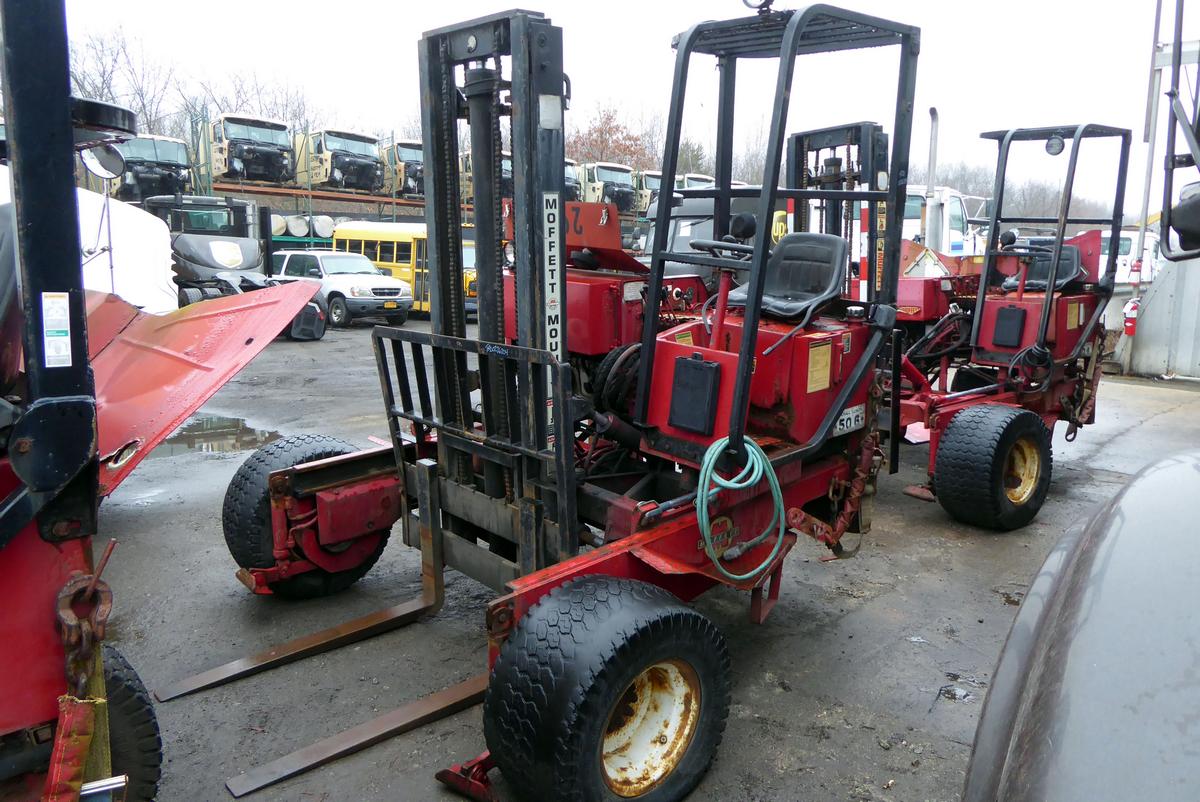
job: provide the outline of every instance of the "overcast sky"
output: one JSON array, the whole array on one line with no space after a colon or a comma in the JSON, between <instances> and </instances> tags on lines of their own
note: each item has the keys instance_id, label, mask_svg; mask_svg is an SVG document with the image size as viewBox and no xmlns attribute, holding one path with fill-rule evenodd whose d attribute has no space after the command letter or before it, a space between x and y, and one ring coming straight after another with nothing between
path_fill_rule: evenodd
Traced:
<instances>
[{"instance_id":1,"label":"overcast sky","mask_svg":"<svg viewBox=\"0 0 1200 802\"><path fill-rule=\"evenodd\" d=\"M844 6L921 27L922 38L911 161L924 165L928 148L928 106L937 106L941 116L939 160L994 165L995 145L978 139L980 131L1012 127L1098 122L1130 128L1135 132L1126 207L1135 211L1140 201L1146 150L1142 137L1155 0L909 0L847 0ZM418 111L416 42L423 31L505 9L505 3L468 0L440 3L351 0L282 3L251 0L223 6L221 14L198 14L199 6L156 0L67 0L69 31L74 39L120 26L133 38L142 40L149 56L173 62L180 77L206 77L243 70L306 88L310 97L328 114L327 124L385 131ZM750 14L738 0L693 0L689 2L524 0L564 29L565 63L575 98L567 123L581 125L598 105L615 104L632 118L666 112L673 64L672 36L697 21ZM799 59L789 118L789 132L869 118L891 129L898 48ZM773 100L774 66L763 63L738 70L738 132L747 135L768 117ZM715 73L711 59L696 60L689 86L686 131L710 143L715 113ZM1108 199L1113 191L1116 157L1109 151L1082 161L1076 194ZM1015 179L1054 177L1066 162L1039 155L1015 163ZM1200 10L1185 25L1185 39L1200 36ZM1163 38L1170 38L1168 9ZM778 9L802 5L780 1Z\"/></svg>"}]
</instances>

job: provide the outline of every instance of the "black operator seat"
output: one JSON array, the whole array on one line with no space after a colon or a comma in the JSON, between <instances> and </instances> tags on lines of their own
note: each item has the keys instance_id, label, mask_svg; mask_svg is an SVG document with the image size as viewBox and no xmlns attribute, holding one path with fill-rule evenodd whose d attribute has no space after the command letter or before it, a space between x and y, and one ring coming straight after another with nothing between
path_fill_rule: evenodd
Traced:
<instances>
[{"instance_id":1,"label":"black operator seat","mask_svg":"<svg viewBox=\"0 0 1200 802\"><path fill-rule=\"evenodd\" d=\"M1080 249L1076 246L1063 244L1055 284L1055 291L1062 290L1066 285L1086 275L1086 269L1082 266ZM1049 252L1039 252L1034 254L1026 270L1025 291L1042 292L1046 290L1053 254ZM1005 292L1017 291L1019 284L1019 275L1006 278L1000 287Z\"/></svg>"},{"instance_id":2,"label":"black operator seat","mask_svg":"<svg viewBox=\"0 0 1200 802\"><path fill-rule=\"evenodd\" d=\"M796 232L785 235L773 249L766 265L766 273L761 308L766 315L782 321L806 324L822 307L842 293L848 261L848 246L846 240L835 235L806 232ZM749 285L742 285L730 291L728 302L729 307L745 307Z\"/></svg>"}]
</instances>

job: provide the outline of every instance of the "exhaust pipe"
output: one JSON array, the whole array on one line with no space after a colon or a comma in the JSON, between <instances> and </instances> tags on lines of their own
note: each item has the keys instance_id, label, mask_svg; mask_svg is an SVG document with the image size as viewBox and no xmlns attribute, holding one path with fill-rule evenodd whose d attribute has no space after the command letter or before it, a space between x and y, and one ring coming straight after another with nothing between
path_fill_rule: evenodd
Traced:
<instances>
[{"instance_id":1,"label":"exhaust pipe","mask_svg":"<svg viewBox=\"0 0 1200 802\"><path fill-rule=\"evenodd\" d=\"M937 148L939 117L936 107L930 107L930 143L925 198L926 196L923 238L926 247L940 253L942 249L942 206L936 191L937 165Z\"/></svg>"}]
</instances>

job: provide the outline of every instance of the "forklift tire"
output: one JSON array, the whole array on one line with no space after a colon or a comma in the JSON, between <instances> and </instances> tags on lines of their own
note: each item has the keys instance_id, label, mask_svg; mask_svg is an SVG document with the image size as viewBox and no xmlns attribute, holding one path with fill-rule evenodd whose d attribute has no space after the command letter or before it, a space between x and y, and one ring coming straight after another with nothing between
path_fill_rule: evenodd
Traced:
<instances>
[{"instance_id":1,"label":"forklift tire","mask_svg":"<svg viewBox=\"0 0 1200 802\"><path fill-rule=\"evenodd\" d=\"M229 484L223 505L222 524L227 547L240 568L268 568L274 565L273 545L268 480L271 472L320 459L352 453L359 450L346 442L323 435L301 434L279 439L255 451L240 467ZM274 594L285 598L302 599L331 595L346 589L367 573L378 559L386 545L389 532L384 532L377 548L353 568L333 573L316 569L268 585Z\"/></svg>"},{"instance_id":2,"label":"forklift tire","mask_svg":"<svg viewBox=\"0 0 1200 802\"><path fill-rule=\"evenodd\" d=\"M161 774L162 744L154 708L148 692L137 673L114 646L103 644L104 681L106 689L112 772L114 776L125 774L129 779L124 798L129 802L153 802L157 796L157 788Z\"/></svg>"},{"instance_id":3,"label":"forklift tire","mask_svg":"<svg viewBox=\"0 0 1200 802\"><path fill-rule=\"evenodd\" d=\"M640 342L617 347L605 357L595 371L593 383L593 403L596 411L610 411L618 413L626 413L632 405L632 394L635 390L640 360Z\"/></svg>"},{"instance_id":4,"label":"forklift tire","mask_svg":"<svg viewBox=\"0 0 1200 802\"><path fill-rule=\"evenodd\" d=\"M954 518L965 523L996 530L1011 530L1025 526L1035 517L1047 496L1052 470L1051 433L1037 414L1021 408L994 404L984 404L964 409L954 415L941 438L937 453L934 475L935 493L943 508Z\"/></svg>"},{"instance_id":5,"label":"forklift tire","mask_svg":"<svg viewBox=\"0 0 1200 802\"><path fill-rule=\"evenodd\" d=\"M613 349L605 355L592 373L590 384L595 406L598 411L604 411L601 391L613 366L624 351L626 346L622 345Z\"/></svg>"},{"instance_id":6,"label":"forklift tire","mask_svg":"<svg viewBox=\"0 0 1200 802\"><path fill-rule=\"evenodd\" d=\"M509 785L522 799L594 802L633 799L655 802L682 799L694 788L708 768L720 744L730 704L730 659L724 637L711 621L664 590L648 583L594 574L565 583L544 597L520 620L500 649L484 700L484 733L488 748Z\"/></svg>"}]
</instances>

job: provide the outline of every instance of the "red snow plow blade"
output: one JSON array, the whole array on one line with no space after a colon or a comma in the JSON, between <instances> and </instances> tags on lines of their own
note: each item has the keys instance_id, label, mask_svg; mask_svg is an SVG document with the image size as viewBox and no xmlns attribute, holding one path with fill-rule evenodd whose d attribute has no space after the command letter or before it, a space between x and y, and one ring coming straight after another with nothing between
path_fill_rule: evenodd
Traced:
<instances>
[{"instance_id":1,"label":"red snow plow blade","mask_svg":"<svg viewBox=\"0 0 1200 802\"><path fill-rule=\"evenodd\" d=\"M115 295L88 291L87 300L89 353L95 378L100 466L100 496L110 494L133 469L153 449L280 334L317 291L316 283L294 282L253 292L203 301L163 316L144 314Z\"/></svg>"}]
</instances>

